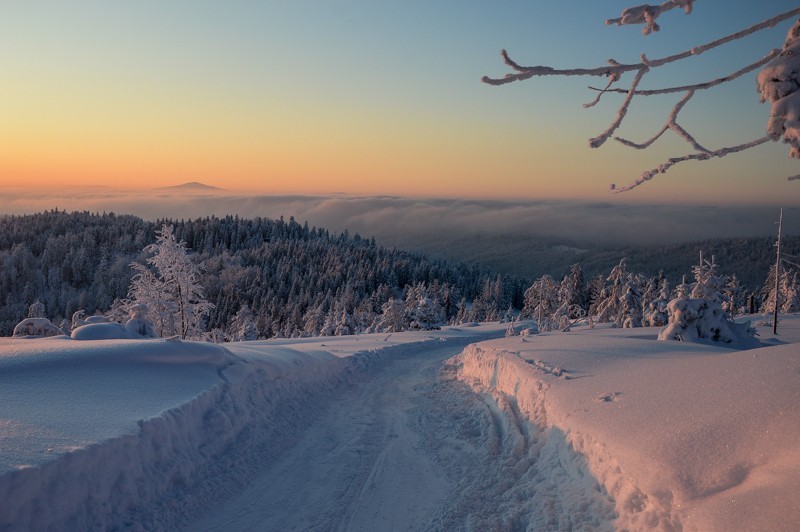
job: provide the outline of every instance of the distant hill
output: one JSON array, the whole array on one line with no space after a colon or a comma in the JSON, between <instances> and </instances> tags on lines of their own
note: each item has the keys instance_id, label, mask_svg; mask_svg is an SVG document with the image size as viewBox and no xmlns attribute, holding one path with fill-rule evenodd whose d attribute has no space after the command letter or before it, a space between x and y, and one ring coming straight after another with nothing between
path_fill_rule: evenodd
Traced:
<instances>
[{"instance_id":1,"label":"distant hill","mask_svg":"<svg viewBox=\"0 0 800 532\"><path fill-rule=\"evenodd\" d=\"M663 270L672 286L679 283L684 274L692 280L692 266L698 262L700 251L707 257L715 256L722 274L736 274L741 283L751 290L762 286L775 259L774 236L709 239L684 243L646 246L595 246L585 243L561 242L535 237L511 237L492 235L467 235L455 238L433 233L429 235L420 235L414 240L392 241L392 245L444 260L475 262L500 273L532 280L547 274L559 279L568 272L572 264L579 263L587 276L606 274L623 258L627 260L628 271L639 272L652 276ZM795 255L800 254L800 235L788 235L783 238L784 252Z\"/></svg>"},{"instance_id":2,"label":"distant hill","mask_svg":"<svg viewBox=\"0 0 800 532\"><path fill-rule=\"evenodd\" d=\"M196 181L193 181L182 184L173 186L159 187L158 190L179 191L196 191L198 192L203 191L207 192L218 191L224 191L224 189L217 187L204 184Z\"/></svg>"}]
</instances>

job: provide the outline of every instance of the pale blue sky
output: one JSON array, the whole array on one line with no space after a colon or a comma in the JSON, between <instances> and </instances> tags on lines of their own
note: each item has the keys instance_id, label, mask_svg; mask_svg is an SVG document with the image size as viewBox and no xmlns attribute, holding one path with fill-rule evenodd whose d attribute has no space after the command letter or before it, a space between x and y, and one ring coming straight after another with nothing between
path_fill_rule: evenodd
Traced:
<instances>
[{"instance_id":1,"label":"pale blue sky","mask_svg":"<svg viewBox=\"0 0 800 532\"><path fill-rule=\"evenodd\" d=\"M0 157L0 183L164 185L195 179L222 187L280 193L295 192L535 198L608 198L608 183L625 183L669 156L685 154L687 146L672 139L642 154L612 144L590 151L587 140L606 128L616 113L616 97L588 111L580 106L594 95L585 86L603 84L603 79L548 77L496 88L479 83L482 75L504 76L499 50L505 47L521 64L546 64L558 67L599 66L609 58L632 63L644 51L651 59L681 51L797 6L797 2L698 0L690 17L676 10L661 17L662 31L644 38L638 27L608 27L602 21L617 16L629 1L394 2L285 0L259 1L18 2L6 5L0 27L0 56L8 82L0 90L0 111L6 116L0 137L11 149ZM687 163L619 201L721 201L799 204L799 183L786 183L785 177L800 173L800 162L788 159L785 146L773 145L708 164ZM682 122L712 149L762 135L769 107L759 103L752 75L690 103ZM781 45L791 21L721 51L709 52L679 68L649 75L645 83L702 81L727 73ZM635 104L621 133L643 139L659 128L675 96Z\"/></svg>"}]
</instances>

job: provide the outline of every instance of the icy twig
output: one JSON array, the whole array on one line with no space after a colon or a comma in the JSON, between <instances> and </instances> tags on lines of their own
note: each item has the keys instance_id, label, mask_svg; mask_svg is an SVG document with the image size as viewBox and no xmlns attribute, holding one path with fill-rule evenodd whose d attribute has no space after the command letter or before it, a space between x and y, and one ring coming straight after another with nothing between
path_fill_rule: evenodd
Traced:
<instances>
[{"instance_id":1,"label":"icy twig","mask_svg":"<svg viewBox=\"0 0 800 532\"><path fill-rule=\"evenodd\" d=\"M635 96L645 96L660 95L688 91L696 91L709 89L726 82L734 80L767 64L781 53L781 49L773 49L772 51L760 59L726 76L705 82L695 84L647 90L636 90ZM589 86L589 89L603 93L627 93L628 91L624 89L607 87L603 89ZM588 108L588 105L583 106Z\"/></svg>"},{"instance_id":2,"label":"icy twig","mask_svg":"<svg viewBox=\"0 0 800 532\"><path fill-rule=\"evenodd\" d=\"M643 77L649 70L648 66L643 66L637 73L623 102L619 109L616 117L608 129L596 137L590 139L590 147L597 148L601 146L613 133L619 126L623 120L626 114L635 93L636 88Z\"/></svg>"},{"instance_id":3,"label":"icy twig","mask_svg":"<svg viewBox=\"0 0 800 532\"><path fill-rule=\"evenodd\" d=\"M668 118L667 122L657 134L645 142L640 144L616 136L614 139L627 146L637 149L645 149L658 139L666 130L670 129L690 144L693 148L699 152L709 154L711 152L698 143L692 135L677 123L677 117L679 113L688 101L693 97L695 92L691 90L674 106Z\"/></svg>"},{"instance_id":4,"label":"icy twig","mask_svg":"<svg viewBox=\"0 0 800 532\"><path fill-rule=\"evenodd\" d=\"M796 8L786 12L732 34L726 36L703 45L697 46L677 54L654 60L649 60L647 65L641 62L634 64L622 64L614 62L608 66L593 68L557 69L547 66L522 66L511 59L506 50L501 51L505 64L518 72L517 74L508 74L502 78L493 78L486 76L482 77L482 82L493 85L501 85L523 80L536 76L558 75L563 76L610 76L616 73L622 73L640 70L644 66L655 68L696 55L767 28L773 27L779 23L800 14L800 8Z\"/></svg>"}]
</instances>

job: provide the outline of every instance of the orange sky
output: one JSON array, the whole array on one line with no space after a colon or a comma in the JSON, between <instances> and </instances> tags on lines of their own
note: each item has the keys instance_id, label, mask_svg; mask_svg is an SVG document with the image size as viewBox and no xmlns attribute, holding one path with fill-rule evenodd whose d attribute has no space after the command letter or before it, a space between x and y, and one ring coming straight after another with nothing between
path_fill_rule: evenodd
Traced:
<instances>
[{"instance_id":1,"label":"orange sky","mask_svg":"<svg viewBox=\"0 0 800 532\"><path fill-rule=\"evenodd\" d=\"M341 10L302 5L234 3L235 9L225 10L211 2L162 4L143 2L124 6L100 5L73 7L53 2L46 11L29 5L14 5L0 28L0 47L7 51L0 97L0 184L51 188L101 185L128 188L145 188L197 181L228 189L276 193L396 194L459 197L608 199L609 183L624 184L670 156L686 154L688 146L673 139L643 154L612 144L590 151L586 140L605 129L617 110L614 104L585 111L580 104L590 98L586 80L536 80L507 87L490 87L479 83L480 75L506 73L496 53L500 46L513 46L521 53L535 50L554 61L596 60L578 42L551 52L536 39L549 38L566 44L563 34L542 23L539 36L510 30L521 16L561 15L566 28L573 22L565 8L515 5L506 14L483 7L432 6L419 2L381 9L358 2L344 2ZM784 178L800 172L799 162L788 159L785 146L772 145L718 162L684 164L618 201L758 202L799 204L800 188ZM711 134L742 130L737 142L761 135L769 107L759 104L750 79L694 108L694 120L702 132L712 124ZM631 112L632 134L646 137L661 125L650 122L651 106L642 104ZM593 31L607 37L614 32L601 24L606 7L591 6L580 41L591 42ZM623 30L624 43L667 45Z\"/></svg>"}]
</instances>

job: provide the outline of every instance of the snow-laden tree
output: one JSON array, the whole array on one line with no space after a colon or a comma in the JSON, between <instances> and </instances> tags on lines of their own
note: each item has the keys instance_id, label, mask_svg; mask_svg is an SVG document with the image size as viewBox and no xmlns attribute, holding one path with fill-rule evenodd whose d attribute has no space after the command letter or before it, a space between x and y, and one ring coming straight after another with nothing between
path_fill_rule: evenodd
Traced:
<instances>
[{"instance_id":1,"label":"snow-laden tree","mask_svg":"<svg viewBox=\"0 0 800 532\"><path fill-rule=\"evenodd\" d=\"M723 293L725 282L718 274L718 268L714 257L709 261L703 258L702 251L700 257L699 264L693 266L693 272L695 277L695 281L690 296L691 298L702 299L722 304L724 300Z\"/></svg>"},{"instance_id":2,"label":"snow-laden tree","mask_svg":"<svg viewBox=\"0 0 800 532\"><path fill-rule=\"evenodd\" d=\"M778 291L777 296L778 306L779 312L787 313L792 312L796 312L800 310L800 305L798 305L798 279L797 272L789 268L781 268L780 278L777 284ZM776 297L775 269L774 264L760 293L762 301L760 311L765 314L774 312Z\"/></svg>"},{"instance_id":3,"label":"snow-laden tree","mask_svg":"<svg viewBox=\"0 0 800 532\"><path fill-rule=\"evenodd\" d=\"M258 339L258 332L253 313L248 305L244 304L239 310L229 324L225 336L230 341L251 341Z\"/></svg>"},{"instance_id":4,"label":"snow-laden tree","mask_svg":"<svg viewBox=\"0 0 800 532\"><path fill-rule=\"evenodd\" d=\"M669 303L667 307L669 318L667 325L659 334L658 340L673 340L715 344L723 344L735 348L755 347L759 343L753 338L755 331L750 326L750 322L736 323L723 308L724 299L721 292L723 283L718 275L715 261L704 260L701 253L699 264L694 266L695 283L690 286L685 281L678 288L678 296Z\"/></svg>"},{"instance_id":5,"label":"snow-laden tree","mask_svg":"<svg viewBox=\"0 0 800 532\"><path fill-rule=\"evenodd\" d=\"M767 142L782 139L790 145L790 156L800 158L800 21L794 24L789 31L782 47L764 51L766 55L748 64L745 58L736 70L722 77L685 85L641 89L644 80L649 73L676 64L688 65L685 61L709 50L720 47L800 15L800 8L795 8L739 31L706 43L694 45L680 52L660 58L649 58L641 54L638 61L625 63L610 58L607 64L592 68L559 69L548 66L524 66L511 59L506 50L502 50L502 58L513 71L500 79L484 76L483 82L493 85L501 85L541 76L591 76L605 78L609 81L604 88L592 88L598 95L584 107L594 106L607 94L623 95L622 103L608 128L589 141L590 147L598 148L611 138L628 147L639 149L647 149L666 132L671 131L693 148L689 154L671 157L622 188L611 184L613 191L625 191L637 187L681 162L692 160L700 161L722 157L758 146ZM761 101L770 102L770 109L766 135L728 147L710 148L702 144L678 122L679 115L687 104L697 93L711 89L760 69L757 80ZM659 130L648 140L636 142L614 135L623 122L634 100L655 95L681 95ZM660 29L657 19L666 12L679 8L690 14L695 0L667 0L660 4L645 4L624 9L620 17L607 20L607 24L626 25L643 25L643 34L647 35ZM614 87L627 74L632 74L627 88ZM788 179L800 179L799 175Z\"/></svg>"},{"instance_id":6,"label":"snow-laden tree","mask_svg":"<svg viewBox=\"0 0 800 532\"><path fill-rule=\"evenodd\" d=\"M344 305L340 305L337 310L338 315L338 319L336 320L335 327L333 334L339 336L351 335L356 332L352 316Z\"/></svg>"},{"instance_id":7,"label":"snow-laden tree","mask_svg":"<svg viewBox=\"0 0 800 532\"><path fill-rule=\"evenodd\" d=\"M766 281L760 291L759 296L761 301L760 312L765 314L774 312L777 300L778 309L783 301L779 289L776 293L776 286L780 287L780 281L776 282L776 266L773 264L769 271Z\"/></svg>"},{"instance_id":8,"label":"snow-laden tree","mask_svg":"<svg viewBox=\"0 0 800 532\"><path fill-rule=\"evenodd\" d=\"M612 322L618 327L622 327L624 322L624 308L625 298L629 283L632 282L631 276L627 271L626 260L623 258L611 271L606 280L607 285L595 303L595 313L593 317L597 322Z\"/></svg>"},{"instance_id":9,"label":"snow-laden tree","mask_svg":"<svg viewBox=\"0 0 800 532\"><path fill-rule=\"evenodd\" d=\"M724 286L722 295L723 297L722 308L727 312L729 316L734 316L740 313L744 303L743 299L744 292L735 273L731 275L728 276Z\"/></svg>"},{"instance_id":10,"label":"snow-laden tree","mask_svg":"<svg viewBox=\"0 0 800 532\"><path fill-rule=\"evenodd\" d=\"M151 313L156 329L160 337L179 336L183 339L201 339L204 326L204 320L213 305L205 300L202 287L199 283L200 269L188 253L185 242L176 240L172 226L164 224L157 234L156 242L146 247L144 251L153 255L146 260L147 264L132 263L131 267L136 273L132 278L129 290L129 305L145 304Z\"/></svg>"},{"instance_id":11,"label":"snow-laden tree","mask_svg":"<svg viewBox=\"0 0 800 532\"><path fill-rule=\"evenodd\" d=\"M457 325L465 323L469 320L470 314L470 310L465 297L462 297L457 305L456 310L456 315L452 318L451 323Z\"/></svg>"},{"instance_id":12,"label":"snow-laden tree","mask_svg":"<svg viewBox=\"0 0 800 532\"><path fill-rule=\"evenodd\" d=\"M798 280L798 272L794 271L784 270L781 285L781 290L783 294L783 302L781 306L781 312L786 313L793 313L800 312L800 280Z\"/></svg>"},{"instance_id":13,"label":"snow-laden tree","mask_svg":"<svg viewBox=\"0 0 800 532\"><path fill-rule=\"evenodd\" d=\"M381 307L382 312L378 319L376 327L376 331L383 332L399 332L407 329L407 323L405 315L405 306L403 301L392 297L385 303Z\"/></svg>"},{"instance_id":14,"label":"snow-laden tree","mask_svg":"<svg viewBox=\"0 0 800 532\"><path fill-rule=\"evenodd\" d=\"M666 279L662 279L658 295L650 301L644 313L643 324L647 326L655 326L664 327L668 322L668 313L667 309L670 299L670 292L668 283Z\"/></svg>"},{"instance_id":15,"label":"snow-laden tree","mask_svg":"<svg viewBox=\"0 0 800 532\"><path fill-rule=\"evenodd\" d=\"M641 299L641 295L639 291L638 283L635 277L629 276L625 284L625 289L620 301L620 318L622 323L622 327L627 328L634 328L642 326L643 319Z\"/></svg>"},{"instance_id":16,"label":"snow-laden tree","mask_svg":"<svg viewBox=\"0 0 800 532\"><path fill-rule=\"evenodd\" d=\"M28 312L28 318L45 318L46 309L44 304L37 299L33 304L30 305Z\"/></svg>"},{"instance_id":17,"label":"snow-laden tree","mask_svg":"<svg viewBox=\"0 0 800 532\"><path fill-rule=\"evenodd\" d=\"M561 306L559 299L559 286L550 275L544 275L536 281L525 291L524 298L524 306L522 312L522 317L532 319L536 321L539 331L544 332L557 330L560 324L558 318L555 314Z\"/></svg>"},{"instance_id":18,"label":"snow-laden tree","mask_svg":"<svg viewBox=\"0 0 800 532\"><path fill-rule=\"evenodd\" d=\"M570 271L562 280L559 290L559 300L565 308L567 314L570 319L575 319L586 315L588 296L583 272L579 264L572 264Z\"/></svg>"},{"instance_id":19,"label":"snow-laden tree","mask_svg":"<svg viewBox=\"0 0 800 532\"><path fill-rule=\"evenodd\" d=\"M436 298L424 284L420 283L412 287L408 287L405 302L405 317L410 329L434 329L444 324L446 320L443 308Z\"/></svg>"}]
</instances>

